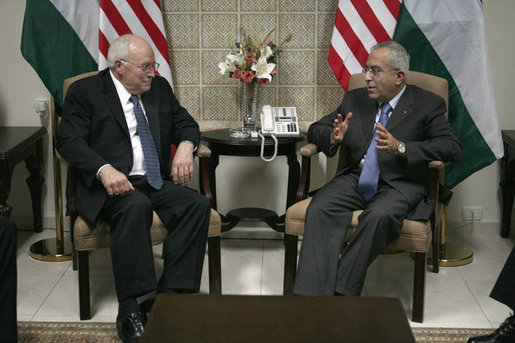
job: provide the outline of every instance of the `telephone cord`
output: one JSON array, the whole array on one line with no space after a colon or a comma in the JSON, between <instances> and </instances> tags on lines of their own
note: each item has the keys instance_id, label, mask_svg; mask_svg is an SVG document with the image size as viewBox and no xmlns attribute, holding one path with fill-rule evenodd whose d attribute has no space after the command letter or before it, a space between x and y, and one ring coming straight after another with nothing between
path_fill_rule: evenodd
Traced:
<instances>
[{"instance_id":1,"label":"telephone cord","mask_svg":"<svg viewBox=\"0 0 515 343\"><path fill-rule=\"evenodd\" d=\"M263 135L261 129L260 131L259 129L258 134L262 140L261 145L261 152L260 156L262 160L266 162L270 162L274 160L277 155L278 145L278 141L275 135L274 134L270 134L270 135L274 141L274 153L272 157L268 159L264 157L264 152L265 138Z\"/></svg>"}]
</instances>

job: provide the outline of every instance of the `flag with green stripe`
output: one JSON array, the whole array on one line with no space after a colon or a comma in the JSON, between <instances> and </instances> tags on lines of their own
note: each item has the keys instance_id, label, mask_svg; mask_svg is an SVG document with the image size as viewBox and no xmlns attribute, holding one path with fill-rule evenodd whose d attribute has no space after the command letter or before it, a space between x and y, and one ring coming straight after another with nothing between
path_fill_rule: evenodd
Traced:
<instances>
[{"instance_id":1,"label":"flag with green stripe","mask_svg":"<svg viewBox=\"0 0 515 343\"><path fill-rule=\"evenodd\" d=\"M23 56L35 70L59 106L63 100L63 82L66 78L97 69L98 49L98 35L99 5L97 0L27 0L23 25L21 44L21 51Z\"/></svg>"},{"instance_id":2,"label":"flag with green stripe","mask_svg":"<svg viewBox=\"0 0 515 343\"><path fill-rule=\"evenodd\" d=\"M448 187L453 187L475 172L489 165L503 156L503 145L497 117L493 86L490 73L481 3L476 0L404 0L399 15L393 39L405 47L411 55L410 69L427 73L445 78L449 83L449 120L463 147L463 153L460 162L447 165L445 182Z\"/></svg>"}]
</instances>

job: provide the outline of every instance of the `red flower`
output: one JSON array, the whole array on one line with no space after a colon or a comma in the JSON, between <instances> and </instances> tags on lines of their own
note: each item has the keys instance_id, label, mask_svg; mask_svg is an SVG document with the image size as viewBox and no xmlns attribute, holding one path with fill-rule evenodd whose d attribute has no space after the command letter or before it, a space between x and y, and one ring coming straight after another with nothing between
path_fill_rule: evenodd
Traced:
<instances>
[{"instance_id":1,"label":"red flower","mask_svg":"<svg viewBox=\"0 0 515 343\"><path fill-rule=\"evenodd\" d=\"M262 85L266 84L269 80L266 78L259 78L258 80L258 84L261 85Z\"/></svg>"},{"instance_id":2,"label":"red flower","mask_svg":"<svg viewBox=\"0 0 515 343\"><path fill-rule=\"evenodd\" d=\"M254 71L250 70L251 71L247 71L242 74L241 79L245 82L251 82L254 77Z\"/></svg>"},{"instance_id":3,"label":"red flower","mask_svg":"<svg viewBox=\"0 0 515 343\"><path fill-rule=\"evenodd\" d=\"M236 69L233 73L231 77L233 78L237 78L235 79L241 78L242 72L241 74L241 69Z\"/></svg>"}]
</instances>

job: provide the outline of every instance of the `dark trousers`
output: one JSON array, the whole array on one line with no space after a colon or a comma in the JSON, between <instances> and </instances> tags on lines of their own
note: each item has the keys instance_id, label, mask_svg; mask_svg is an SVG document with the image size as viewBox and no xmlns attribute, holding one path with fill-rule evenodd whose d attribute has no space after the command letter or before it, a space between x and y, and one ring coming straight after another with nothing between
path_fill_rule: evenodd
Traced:
<instances>
[{"instance_id":1,"label":"dark trousers","mask_svg":"<svg viewBox=\"0 0 515 343\"><path fill-rule=\"evenodd\" d=\"M490 297L508 306L513 311L515 311L515 247L513 247L511 252L491 292Z\"/></svg>"},{"instance_id":2,"label":"dark trousers","mask_svg":"<svg viewBox=\"0 0 515 343\"><path fill-rule=\"evenodd\" d=\"M137 190L109 198L99 216L110 225L111 253L116 292L119 301L140 296L155 290L159 293L167 293L179 291L199 292L210 214L210 205L208 199L191 189L165 181L161 190L155 191L149 186L144 177L131 177L130 181ZM169 231L165 240L164 267L159 283L156 282L150 232L153 209L158 214Z\"/></svg>"},{"instance_id":3,"label":"dark trousers","mask_svg":"<svg viewBox=\"0 0 515 343\"><path fill-rule=\"evenodd\" d=\"M0 215L0 341L9 343L17 341L17 286L17 269L16 265L17 231L16 225L6 217Z\"/></svg>"},{"instance_id":4,"label":"dark trousers","mask_svg":"<svg viewBox=\"0 0 515 343\"><path fill-rule=\"evenodd\" d=\"M398 191L386 185L380 185L377 193L368 204L359 193L357 187L359 178L359 174L345 174L336 177L317 192L314 196L307 210L304 235L301 248L297 273L293 293L300 295L332 295L336 293L349 296L355 296L360 295L368 267L382 250L399 236L403 220L409 212L408 202ZM345 237L352 217L352 211L361 209L365 211L359 216L359 223L354 237L343 250Z\"/></svg>"}]
</instances>

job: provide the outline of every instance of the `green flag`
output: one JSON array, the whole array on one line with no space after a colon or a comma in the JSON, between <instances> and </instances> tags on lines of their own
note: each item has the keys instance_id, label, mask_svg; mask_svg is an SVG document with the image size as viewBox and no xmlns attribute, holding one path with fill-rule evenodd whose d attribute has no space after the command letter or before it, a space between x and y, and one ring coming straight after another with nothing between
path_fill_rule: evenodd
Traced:
<instances>
[{"instance_id":1,"label":"green flag","mask_svg":"<svg viewBox=\"0 0 515 343\"><path fill-rule=\"evenodd\" d=\"M463 147L463 152L460 162L447 165L445 184L451 188L475 172L490 164L503 156L503 145L497 115L493 88L488 61L482 8L479 1L471 0L424 0L404 0L399 16L393 39L405 47L411 55L410 69L427 73L445 78L449 83L449 120Z\"/></svg>"}]
</instances>

